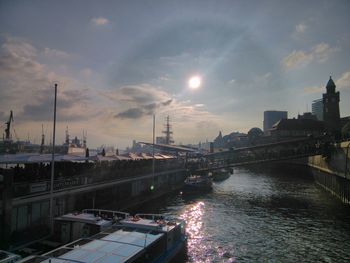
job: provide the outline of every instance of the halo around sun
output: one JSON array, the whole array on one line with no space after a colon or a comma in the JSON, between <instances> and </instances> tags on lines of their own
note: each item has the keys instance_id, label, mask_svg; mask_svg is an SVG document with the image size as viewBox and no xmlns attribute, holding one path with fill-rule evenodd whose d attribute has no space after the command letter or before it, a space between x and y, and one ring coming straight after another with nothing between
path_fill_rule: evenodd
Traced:
<instances>
[{"instance_id":1,"label":"halo around sun","mask_svg":"<svg viewBox=\"0 0 350 263\"><path fill-rule=\"evenodd\" d=\"M198 89L201 85L201 78L198 76L193 76L189 79L188 84L188 86L192 89Z\"/></svg>"}]
</instances>

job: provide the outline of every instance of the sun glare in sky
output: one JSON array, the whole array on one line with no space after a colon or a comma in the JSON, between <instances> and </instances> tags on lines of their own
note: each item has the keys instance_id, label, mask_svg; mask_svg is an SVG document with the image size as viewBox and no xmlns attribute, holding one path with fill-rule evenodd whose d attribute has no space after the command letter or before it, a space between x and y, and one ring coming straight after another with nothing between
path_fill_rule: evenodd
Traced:
<instances>
[{"instance_id":1,"label":"sun glare in sky","mask_svg":"<svg viewBox=\"0 0 350 263\"><path fill-rule=\"evenodd\" d=\"M201 78L198 76L193 76L189 79L188 84L191 89L196 89L200 87L201 83Z\"/></svg>"}]
</instances>

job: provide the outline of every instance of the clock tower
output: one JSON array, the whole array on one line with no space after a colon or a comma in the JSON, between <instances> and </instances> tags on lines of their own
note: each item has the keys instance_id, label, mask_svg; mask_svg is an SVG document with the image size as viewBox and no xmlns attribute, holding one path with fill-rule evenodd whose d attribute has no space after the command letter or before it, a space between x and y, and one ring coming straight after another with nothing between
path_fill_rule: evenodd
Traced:
<instances>
[{"instance_id":1,"label":"clock tower","mask_svg":"<svg viewBox=\"0 0 350 263\"><path fill-rule=\"evenodd\" d=\"M336 86L334 82L330 76L330 78L326 86L327 93L323 94L323 113L325 126L328 133L337 137L340 136L340 132L341 126L340 121L339 100L340 102L339 92L335 91Z\"/></svg>"}]
</instances>

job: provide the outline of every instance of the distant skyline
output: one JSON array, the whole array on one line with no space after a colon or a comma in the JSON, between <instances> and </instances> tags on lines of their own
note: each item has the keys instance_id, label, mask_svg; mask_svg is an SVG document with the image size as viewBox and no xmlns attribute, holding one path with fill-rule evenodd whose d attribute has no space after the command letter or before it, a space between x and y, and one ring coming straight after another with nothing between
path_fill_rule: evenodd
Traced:
<instances>
[{"instance_id":1,"label":"distant skyline","mask_svg":"<svg viewBox=\"0 0 350 263\"><path fill-rule=\"evenodd\" d=\"M69 127L71 137L82 137L83 130L87 132L88 146L112 145L121 149L131 145L133 138L137 141L152 141L152 115L156 113L156 136L161 136L166 116L170 116L175 143L194 143L214 139L221 130L224 135L235 131L246 132L253 127L263 128L263 115L265 110L276 110L287 111L290 118L311 110L312 101L321 98L330 74L340 92L340 116L350 116L350 2L346 0L324 1L241 1L229 0L215 1L209 0L175 1L160 0L146 1L72 1L0 0L0 128L2 133L11 109L14 111L14 127L19 138L25 140L29 136L39 144L42 123L49 143L52 130L54 83L58 83L57 143L64 142L65 126ZM200 76L201 87L191 90L187 85L192 76Z\"/></svg>"}]
</instances>

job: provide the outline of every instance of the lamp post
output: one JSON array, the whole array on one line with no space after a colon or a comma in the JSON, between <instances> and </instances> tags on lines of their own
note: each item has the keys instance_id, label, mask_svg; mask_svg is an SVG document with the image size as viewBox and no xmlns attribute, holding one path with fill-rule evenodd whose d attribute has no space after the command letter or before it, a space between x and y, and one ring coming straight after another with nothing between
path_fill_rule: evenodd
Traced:
<instances>
[{"instance_id":1,"label":"lamp post","mask_svg":"<svg viewBox=\"0 0 350 263\"><path fill-rule=\"evenodd\" d=\"M53 131L53 138L52 151L51 170L50 190L50 219L49 217L50 223L50 227L51 235L53 232L53 195L54 177L54 173L55 153L55 140L56 120L56 112L57 92L57 84L55 84L54 90L55 88L54 105L54 112Z\"/></svg>"}]
</instances>

